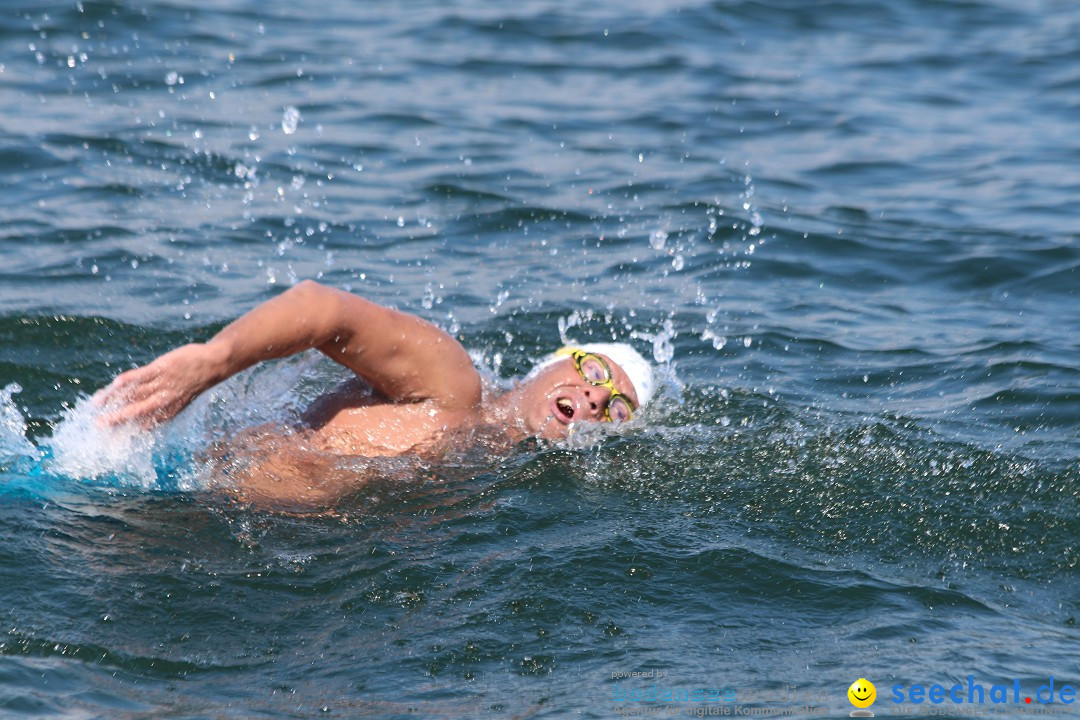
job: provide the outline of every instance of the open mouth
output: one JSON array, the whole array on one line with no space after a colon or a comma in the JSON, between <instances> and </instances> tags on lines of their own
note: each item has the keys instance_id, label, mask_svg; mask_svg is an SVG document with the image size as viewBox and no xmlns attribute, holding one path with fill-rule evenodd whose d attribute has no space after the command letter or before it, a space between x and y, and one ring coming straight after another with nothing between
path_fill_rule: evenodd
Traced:
<instances>
[{"instance_id":1,"label":"open mouth","mask_svg":"<svg viewBox=\"0 0 1080 720\"><path fill-rule=\"evenodd\" d=\"M565 423L569 423L574 418L575 410L573 403L568 398L560 397L555 402L556 415L559 420Z\"/></svg>"}]
</instances>

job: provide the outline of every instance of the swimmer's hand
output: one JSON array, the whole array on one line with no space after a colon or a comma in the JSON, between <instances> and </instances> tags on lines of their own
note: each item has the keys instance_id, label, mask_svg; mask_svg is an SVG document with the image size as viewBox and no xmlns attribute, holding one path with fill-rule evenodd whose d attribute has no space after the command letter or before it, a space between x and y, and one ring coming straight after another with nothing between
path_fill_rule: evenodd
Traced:
<instances>
[{"instance_id":1,"label":"swimmer's hand","mask_svg":"<svg viewBox=\"0 0 1080 720\"><path fill-rule=\"evenodd\" d=\"M96 422L100 427L112 427L129 423L145 428L149 428L175 417L202 392L220 381L221 377L215 369L220 366L213 348L206 344L194 343L179 347L161 356L147 365L124 372L115 378L112 383L95 393L92 400L102 411Z\"/></svg>"}]
</instances>

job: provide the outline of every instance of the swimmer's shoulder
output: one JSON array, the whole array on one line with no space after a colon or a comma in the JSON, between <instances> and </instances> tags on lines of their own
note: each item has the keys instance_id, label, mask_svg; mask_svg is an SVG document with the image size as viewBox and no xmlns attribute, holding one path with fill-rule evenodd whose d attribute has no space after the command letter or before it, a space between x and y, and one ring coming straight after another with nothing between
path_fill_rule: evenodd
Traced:
<instances>
[{"instance_id":1,"label":"swimmer's shoulder","mask_svg":"<svg viewBox=\"0 0 1080 720\"><path fill-rule=\"evenodd\" d=\"M313 448L335 453L373 457L423 453L438 444L444 435L468 426L474 413L464 409L447 409L429 401L413 403L392 403L384 401L352 404L338 407L333 414L320 418L321 423L309 427L308 440Z\"/></svg>"}]
</instances>

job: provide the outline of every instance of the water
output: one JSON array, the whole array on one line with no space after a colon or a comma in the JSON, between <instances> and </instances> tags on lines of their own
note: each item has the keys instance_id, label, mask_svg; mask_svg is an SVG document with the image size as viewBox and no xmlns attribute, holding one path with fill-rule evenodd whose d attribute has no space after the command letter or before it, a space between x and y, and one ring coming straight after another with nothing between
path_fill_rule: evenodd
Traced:
<instances>
[{"instance_id":1,"label":"water","mask_svg":"<svg viewBox=\"0 0 1080 720\"><path fill-rule=\"evenodd\" d=\"M782 706L760 695L792 686L829 697L815 705L846 716L846 687L861 676L875 682L883 715L893 685L966 682L1077 685L1080 533L1080 346L1079 342L1080 12L1073 2L789 2L395 4L151 1L6 4L0 26L0 262L0 683L4 717L615 717L615 673L664 669L668 686L736 689L762 710ZM342 376L315 357L270 364L229 382L156 437L103 436L92 428L84 398L120 371L185 341L205 339L244 310L307 277L421 314L459 336L484 368L510 379L565 337L629 340L653 355L665 377L659 398L635 427L571 446L526 446L509 455L390 475L324 516L285 516L240 509L216 497L197 458L216 438L289 413Z\"/></svg>"}]
</instances>

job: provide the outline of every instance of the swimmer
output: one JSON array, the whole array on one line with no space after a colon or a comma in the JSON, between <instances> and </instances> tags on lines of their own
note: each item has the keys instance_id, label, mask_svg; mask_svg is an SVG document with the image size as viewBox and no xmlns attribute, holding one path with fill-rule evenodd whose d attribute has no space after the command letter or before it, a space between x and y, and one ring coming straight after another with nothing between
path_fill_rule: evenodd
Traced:
<instances>
[{"instance_id":1,"label":"swimmer","mask_svg":"<svg viewBox=\"0 0 1080 720\"><path fill-rule=\"evenodd\" d=\"M464 348L450 335L416 316L375 304L359 296L306 280L243 315L205 343L193 343L176 348L144 366L124 372L95 394L94 402L102 411L98 424L108 427L129 424L149 428L172 419L204 391L257 363L315 349L354 373L361 382L352 382L316 400L304 415L307 446L321 451L367 457L390 457L421 452L452 432L480 426L499 426L512 443L531 436L552 439L566 436L574 422L629 422L653 395L654 381L649 363L627 344L603 343L564 348L541 361L522 381L504 394L485 393L481 377Z\"/></svg>"}]
</instances>

